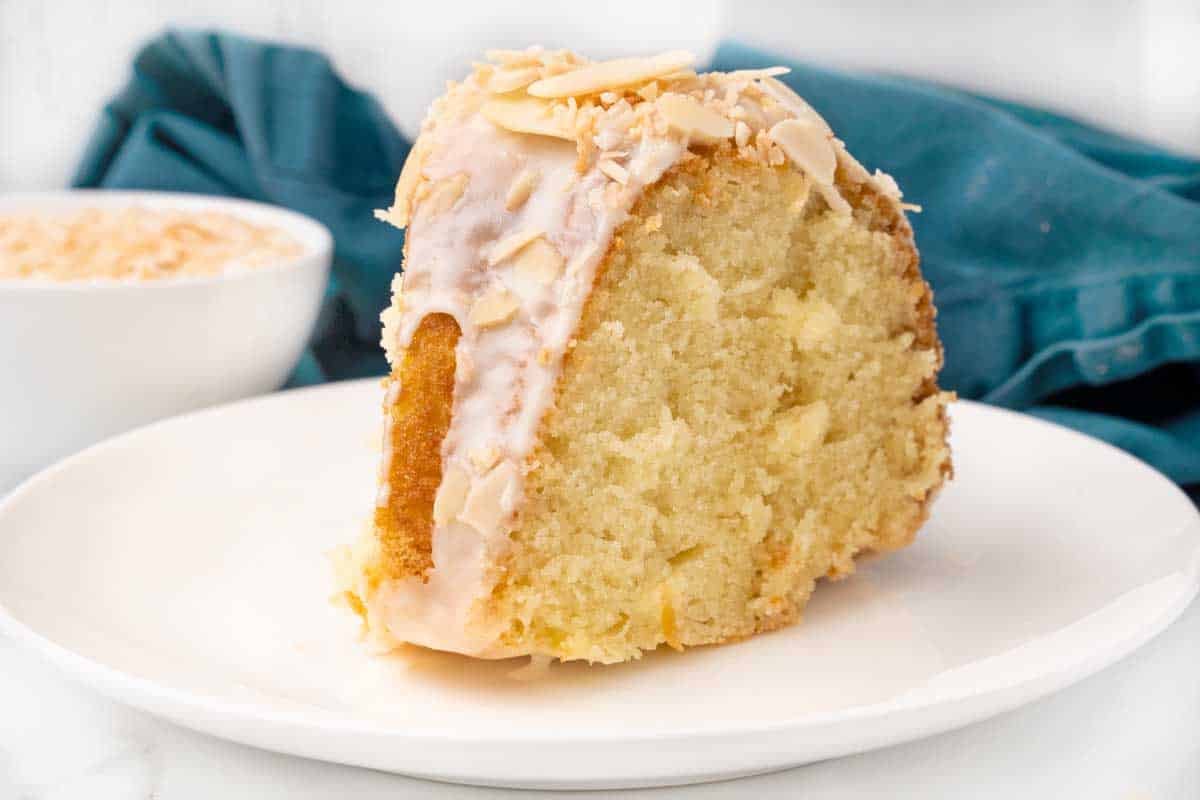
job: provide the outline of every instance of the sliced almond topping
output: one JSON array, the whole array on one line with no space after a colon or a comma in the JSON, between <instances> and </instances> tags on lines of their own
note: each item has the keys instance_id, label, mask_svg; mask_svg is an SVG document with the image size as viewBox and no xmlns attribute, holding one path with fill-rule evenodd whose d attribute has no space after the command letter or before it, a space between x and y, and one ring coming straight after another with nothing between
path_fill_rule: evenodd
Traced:
<instances>
[{"instance_id":1,"label":"sliced almond topping","mask_svg":"<svg viewBox=\"0 0 1200 800\"><path fill-rule=\"evenodd\" d=\"M532 47L525 50L499 49L490 49L485 51L485 58L492 62L506 66L514 66L530 64L542 64L545 51L538 47Z\"/></svg>"},{"instance_id":2,"label":"sliced almond topping","mask_svg":"<svg viewBox=\"0 0 1200 800\"><path fill-rule=\"evenodd\" d=\"M720 113L687 96L675 94L662 95L657 102L657 106L670 128L690 138L703 142L714 142L726 139L734 135L734 124Z\"/></svg>"},{"instance_id":3,"label":"sliced almond topping","mask_svg":"<svg viewBox=\"0 0 1200 800\"><path fill-rule=\"evenodd\" d=\"M684 69L661 76L661 81L667 85L676 83L693 82L697 78L697 74L694 70L688 69Z\"/></svg>"},{"instance_id":4,"label":"sliced almond topping","mask_svg":"<svg viewBox=\"0 0 1200 800\"><path fill-rule=\"evenodd\" d=\"M736 70L725 74L729 78L741 78L755 80L755 79L772 78L790 73L792 69L782 66L775 66L759 69L752 69Z\"/></svg>"},{"instance_id":5,"label":"sliced almond topping","mask_svg":"<svg viewBox=\"0 0 1200 800\"><path fill-rule=\"evenodd\" d=\"M787 85L773 77L767 77L760 80L759 84L767 93L768 97L764 97L763 100L773 99L778 101L799 118L815 124L827 134L832 136L832 131L826 122L809 104ZM764 109L769 108L768 103L763 102Z\"/></svg>"},{"instance_id":6,"label":"sliced almond topping","mask_svg":"<svg viewBox=\"0 0 1200 800\"><path fill-rule=\"evenodd\" d=\"M437 525L443 526L454 520L463 509L470 485L469 475L461 469L451 466L443 476L442 482L435 498L433 513L434 520Z\"/></svg>"},{"instance_id":7,"label":"sliced almond topping","mask_svg":"<svg viewBox=\"0 0 1200 800\"><path fill-rule=\"evenodd\" d=\"M848 215L852 212L852 208L848 202L844 199L835 186L831 184L817 184L816 189L832 210L841 215Z\"/></svg>"},{"instance_id":8,"label":"sliced almond topping","mask_svg":"<svg viewBox=\"0 0 1200 800\"><path fill-rule=\"evenodd\" d=\"M562 272L565 260L554 246L543 237L533 241L519 251L514 258L514 268L518 277L547 285L553 282Z\"/></svg>"},{"instance_id":9,"label":"sliced almond topping","mask_svg":"<svg viewBox=\"0 0 1200 800\"><path fill-rule=\"evenodd\" d=\"M436 216L452 208L462 196L468 183L468 176L464 173L459 173L453 176L438 181L432 185L426 196L420 203L418 207L419 213Z\"/></svg>"},{"instance_id":10,"label":"sliced almond topping","mask_svg":"<svg viewBox=\"0 0 1200 800\"><path fill-rule=\"evenodd\" d=\"M488 446L473 451L469 457L474 467L481 473L485 473L493 467L499 461L500 455L500 450L494 446Z\"/></svg>"},{"instance_id":11,"label":"sliced almond topping","mask_svg":"<svg viewBox=\"0 0 1200 800\"><path fill-rule=\"evenodd\" d=\"M505 209L511 212L521 207L527 200L536 186L540 178L538 172L527 169L518 175L509 188L505 201Z\"/></svg>"},{"instance_id":12,"label":"sliced almond topping","mask_svg":"<svg viewBox=\"0 0 1200 800\"><path fill-rule=\"evenodd\" d=\"M539 68L534 66L505 69L492 73L487 83L487 89L491 92L498 94L503 94L523 88L538 79L540 74Z\"/></svg>"},{"instance_id":13,"label":"sliced almond topping","mask_svg":"<svg viewBox=\"0 0 1200 800\"><path fill-rule=\"evenodd\" d=\"M902 197L902 193L897 183L891 175L880 170L876 169L874 174L871 176L872 182L876 189L886 196L890 198L898 200Z\"/></svg>"},{"instance_id":14,"label":"sliced almond topping","mask_svg":"<svg viewBox=\"0 0 1200 800\"><path fill-rule=\"evenodd\" d=\"M598 169L607 176L621 185L625 185L628 183L629 175L628 171L622 166L611 160L603 160L598 163Z\"/></svg>"},{"instance_id":15,"label":"sliced almond topping","mask_svg":"<svg viewBox=\"0 0 1200 800\"><path fill-rule=\"evenodd\" d=\"M496 466L481 479L477 480L467 496L464 507L459 518L486 536L499 532L502 521L511 510L512 494L517 476L516 467L508 460Z\"/></svg>"},{"instance_id":16,"label":"sliced almond topping","mask_svg":"<svg viewBox=\"0 0 1200 800\"><path fill-rule=\"evenodd\" d=\"M543 235L543 230L536 228L528 228L509 235L495 244L490 251L488 258L489 265L495 266L513 255L534 240Z\"/></svg>"},{"instance_id":17,"label":"sliced almond topping","mask_svg":"<svg viewBox=\"0 0 1200 800\"><path fill-rule=\"evenodd\" d=\"M469 316L470 321L480 329L501 325L509 321L514 317L519 306L519 301L513 294L500 286L489 291L476 301L471 310Z\"/></svg>"},{"instance_id":18,"label":"sliced almond topping","mask_svg":"<svg viewBox=\"0 0 1200 800\"><path fill-rule=\"evenodd\" d=\"M526 97L503 97L490 100L482 106L481 112L484 117L497 126L510 131L558 138L570 141L574 141L573 124L568 125L565 115L555 115L553 103Z\"/></svg>"},{"instance_id":19,"label":"sliced almond topping","mask_svg":"<svg viewBox=\"0 0 1200 800\"><path fill-rule=\"evenodd\" d=\"M659 96L660 92L659 86L657 82L653 81L648 83L637 90L637 94L645 100L648 101L653 101Z\"/></svg>"},{"instance_id":20,"label":"sliced almond topping","mask_svg":"<svg viewBox=\"0 0 1200 800\"><path fill-rule=\"evenodd\" d=\"M920 213L923 211L923 207L919 204L903 202L900 205L902 210L915 213Z\"/></svg>"},{"instance_id":21,"label":"sliced almond topping","mask_svg":"<svg viewBox=\"0 0 1200 800\"><path fill-rule=\"evenodd\" d=\"M580 249L572 259L568 267L568 272L573 274L583 268L590 260L596 256L599 248L594 241L590 241Z\"/></svg>"},{"instance_id":22,"label":"sliced almond topping","mask_svg":"<svg viewBox=\"0 0 1200 800\"><path fill-rule=\"evenodd\" d=\"M378 219L389 223L400 229L406 228L410 220L412 199L415 190L421 179L421 168L424 157L423 143L419 140L410 152L403 167L396 186L393 206L385 210L376 210L374 215Z\"/></svg>"},{"instance_id":23,"label":"sliced almond topping","mask_svg":"<svg viewBox=\"0 0 1200 800\"><path fill-rule=\"evenodd\" d=\"M433 181L422 177L412 194L412 203L414 208L421 201L429 194L433 186Z\"/></svg>"},{"instance_id":24,"label":"sliced almond topping","mask_svg":"<svg viewBox=\"0 0 1200 800\"><path fill-rule=\"evenodd\" d=\"M811 177L820 185L829 186L833 184L836 167L836 155L827 134L821 127L809 120L787 119L774 125L768 132L769 136L798 168Z\"/></svg>"},{"instance_id":25,"label":"sliced almond topping","mask_svg":"<svg viewBox=\"0 0 1200 800\"><path fill-rule=\"evenodd\" d=\"M749 141L751 133L749 126L743 120L738 120L734 126L734 136L735 142L738 147L745 147Z\"/></svg>"},{"instance_id":26,"label":"sliced almond topping","mask_svg":"<svg viewBox=\"0 0 1200 800\"><path fill-rule=\"evenodd\" d=\"M527 92L535 97L556 98L593 94L608 90L620 89L674 73L695 63L695 55L685 51L673 51L647 58L625 58L588 65L567 73L537 81L528 87Z\"/></svg>"}]
</instances>

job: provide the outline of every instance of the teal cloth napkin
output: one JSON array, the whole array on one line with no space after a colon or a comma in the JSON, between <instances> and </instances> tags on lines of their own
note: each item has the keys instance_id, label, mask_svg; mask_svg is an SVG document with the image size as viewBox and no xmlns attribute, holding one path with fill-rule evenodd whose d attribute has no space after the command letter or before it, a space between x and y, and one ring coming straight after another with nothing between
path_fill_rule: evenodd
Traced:
<instances>
[{"instance_id":1,"label":"teal cloth napkin","mask_svg":"<svg viewBox=\"0 0 1200 800\"><path fill-rule=\"evenodd\" d=\"M934 287L947 360L942 383L965 397L1021 409L1108 440L1144 459L1181 484L1200 484L1200 163L1054 114L911 79L837 72L798 63L736 44L724 44L714 56L716 70L783 64L794 70L782 79L813 103L866 166L893 173L910 200L926 208L913 222L926 276ZM241 196L287 206L319 219L333 231L336 243L334 275L312 347L292 380L294 385L384 372L378 345L378 317L400 258L403 234L373 219L372 210L386 206L409 146L371 96L347 87L322 55L302 48L259 42L226 33L185 31L162 34L137 53L131 82L106 107L74 179L76 186L177 190Z\"/></svg>"}]
</instances>

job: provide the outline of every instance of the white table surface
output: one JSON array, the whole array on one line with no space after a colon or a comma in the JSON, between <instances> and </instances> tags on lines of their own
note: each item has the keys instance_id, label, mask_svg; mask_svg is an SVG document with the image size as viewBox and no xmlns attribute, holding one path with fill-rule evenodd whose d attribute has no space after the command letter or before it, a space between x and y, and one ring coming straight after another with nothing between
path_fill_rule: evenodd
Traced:
<instances>
[{"instance_id":1,"label":"white table surface","mask_svg":"<svg viewBox=\"0 0 1200 800\"><path fill-rule=\"evenodd\" d=\"M1197 602L1173 626L1134 655L1082 683L1032 705L970 727L919 742L773 774L717 784L624 793L588 793L582 797L725 798L817 797L838 800L866 798L1005 798L1084 798L1091 800L1194 800L1200 796L1200 606ZM265 752L200 735L117 704L72 683L13 642L0 638L0 797L4 800L126 800L131 798L161 800L274 800L430 798L494 798L518 796L519 792L451 786ZM563 793L535 793L540 797L561 797Z\"/></svg>"}]
</instances>

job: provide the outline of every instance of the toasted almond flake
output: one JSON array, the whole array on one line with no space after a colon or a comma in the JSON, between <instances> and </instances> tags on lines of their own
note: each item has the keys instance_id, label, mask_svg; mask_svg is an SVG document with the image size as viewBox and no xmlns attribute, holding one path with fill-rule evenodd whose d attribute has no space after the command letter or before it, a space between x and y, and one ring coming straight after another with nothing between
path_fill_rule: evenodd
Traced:
<instances>
[{"instance_id":1,"label":"toasted almond flake","mask_svg":"<svg viewBox=\"0 0 1200 800\"><path fill-rule=\"evenodd\" d=\"M657 107L671 129L699 142L714 142L726 139L734 135L734 124L721 114L689 97L677 94L664 94L657 102Z\"/></svg>"},{"instance_id":2,"label":"toasted almond flake","mask_svg":"<svg viewBox=\"0 0 1200 800\"><path fill-rule=\"evenodd\" d=\"M459 173L453 176L443 179L432 184L427 196L423 198L418 206L418 213L434 216L438 215L452 208L462 196L468 183L468 176L464 173Z\"/></svg>"},{"instance_id":3,"label":"toasted almond flake","mask_svg":"<svg viewBox=\"0 0 1200 800\"><path fill-rule=\"evenodd\" d=\"M494 446L488 446L473 450L469 457L472 464L481 474L485 473L491 469L499 460L500 456L500 449Z\"/></svg>"},{"instance_id":4,"label":"toasted almond flake","mask_svg":"<svg viewBox=\"0 0 1200 800\"><path fill-rule=\"evenodd\" d=\"M687 51L672 51L648 58L624 58L587 65L567 73L538 81L528 87L527 92L535 97L554 98L578 96L619 89L673 73L694 64L695 56Z\"/></svg>"},{"instance_id":5,"label":"toasted almond flake","mask_svg":"<svg viewBox=\"0 0 1200 800\"><path fill-rule=\"evenodd\" d=\"M811 177L820 185L829 186L833 184L836 167L836 155L828 136L821 128L810 120L786 119L774 125L769 131L769 136L798 168Z\"/></svg>"},{"instance_id":6,"label":"toasted almond flake","mask_svg":"<svg viewBox=\"0 0 1200 800\"><path fill-rule=\"evenodd\" d=\"M419 139L408 155L397 182L393 205L385 210L376 210L374 215L378 219L391 224L400 229L407 227L410 219L413 194L422 178L421 168L424 157L424 145Z\"/></svg>"},{"instance_id":7,"label":"toasted almond flake","mask_svg":"<svg viewBox=\"0 0 1200 800\"><path fill-rule=\"evenodd\" d=\"M538 79L541 71L535 66L505 69L494 72L487 80L487 91L498 94L505 94L523 88Z\"/></svg>"},{"instance_id":8,"label":"toasted almond flake","mask_svg":"<svg viewBox=\"0 0 1200 800\"><path fill-rule=\"evenodd\" d=\"M598 245L594 242L587 242L576 254L571 260L566 270L572 274L577 272L596 256L598 249Z\"/></svg>"},{"instance_id":9,"label":"toasted almond flake","mask_svg":"<svg viewBox=\"0 0 1200 800\"><path fill-rule=\"evenodd\" d=\"M500 49L490 49L485 51L485 57L490 61L506 66L513 66L529 64L543 64L545 52L542 48L535 46L524 50Z\"/></svg>"},{"instance_id":10,"label":"toasted almond flake","mask_svg":"<svg viewBox=\"0 0 1200 800\"><path fill-rule=\"evenodd\" d=\"M660 95L660 89L658 83L653 81L639 88L636 93L646 101L653 101Z\"/></svg>"},{"instance_id":11,"label":"toasted almond flake","mask_svg":"<svg viewBox=\"0 0 1200 800\"><path fill-rule=\"evenodd\" d=\"M745 147L750 138L751 132L749 127L743 120L738 120L734 126L734 138L735 142L738 147Z\"/></svg>"},{"instance_id":12,"label":"toasted almond flake","mask_svg":"<svg viewBox=\"0 0 1200 800\"><path fill-rule=\"evenodd\" d=\"M903 210L915 213L920 213L923 211L923 207L918 204L905 202L900 204L900 206Z\"/></svg>"},{"instance_id":13,"label":"toasted almond flake","mask_svg":"<svg viewBox=\"0 0 1200 800\"><path fill-rule=\"evenodd\" d=\"M680 83L687 83L692 82L697 78L697 74L694 70L688 69L684 69L661 76L660 80L665 84Z\"/></svg>"},{"instance_id":14,"label":"toasted almond flake","mask_svg":"<svg viewBox=\"0 0 1200 800\"><path fill-rule=\"evenodd\" d=\"M475 481L466 499L463 510L459 516L462 521L470 525L483 534L488 535L497 532L506 515L510 512L517 475L516 467L510 461L504 461L496 466L481 479Z\"/></svg>"},{"instance_id":15,"label":"toasted almond flake","mask_svg":"<svg viewBox=\"0 0 1200 800\"><path fill-rule=\"evenodd\" d=\"M469 316L471 322L480 329L493 327L507 323L514 317L519 306L519 301L512 293L501 287L496 287L486 293L472 306Z\"/></svg>"},{"instance_id":16,"label":"toasted almond flake","mask_svg":"<svg viewBox=\"0 0 1200 800\"><path fill-rule=\"evenodd\" d=\"M871 177L871 181L877 190L888 197L898 200L902 197L902 193L898 185L892 176L878 169L877 168Z\"/></svg>"},{"instance_id":17,"label":"toasted almond flake","mask_svg":"<svg viewBox=\"0 0 1200 800\"><path fill-rule=\"evenodd\" d=\"M772 78L790 73L791 69L784 66L773 66L768 68L736 70L725 74L729 78L748 79L755 80L765 78Z\"/></svg>"},{"instance_id":18,"label":"toasted almond flake","mask_svg":"<svg viewBox=\"0 0 1200 800\"><path fill-rule=\"evenodd\" d=\"M444 474L434 502L433 515L435 523L440 526L447 525L457 517L464 507L470 485L470 476L460 468L451 466Z\"/></svg>"},{"instance_id":19,"label":"toasted almond flake","mask_svg":"<svg viewBox=\"0 0 1200 800\"><path fill-rule=\"evenodd\" d=\"M514 270L518 277L545 285L552 283L562 272L565 260L556 248L542 236L522 248L514 258Z\"/></svg>"},{"instance_id":20,"label":"toasted almond flake","mask_svg":"<svg viewBox=\"0 0 1200 800\"><path fill-rule=\"evenodd\" d=\"M812 184L811 180L807 179L804 182L803 189L793 201L790 209L795 213L802 213L806 206L811 193Z\"/></svg>"},{"instance_id":21,"label":"toasted almond flake","mask_svg":"<svg viewBox=\"0 0 1200 800\"><path fill-rule=\"evenodd\" d=\"M622 166L611 160L601 160L597 166L600 171L613 180L622 185L627 184L629 177L628 171Z\"/></svg>"},{"instance_id":22,"label":"toasted almond flake","mask_svg":"<svg viewBox=\"0 0 1200 800\"><path fill-rule=\"evenodd\" d=\"M817 184L816 189L832 210L841 215L845 216L850 214L852 210L850 204L846 201L832 184Z\"/></svg>"},{"instance_id":23,"label":"toasted almond flake","mask_svg":"<svg viewBox=\"0 0 1200 800\"><path fill-rule=\"evenodd\" d=\"M496 97L482 105L481 112L484 117L497 126L513 132L546 136L574 141L573 125L567 125L563 116L555 114L555 105L544 101L526 97Z\"/></svg>"},{"instance_id":24,"label":"toasted almond flake","mask_svg":"<svg viewBox=\"0 0 1200 800\"><path fill-rule=\"evenodd\" d=\"M540 179L540 175L532 169L526 169L520 173L510 186L505 199L505 209L511 212L520 208L528 199Z\"/></svg>"},{"instance_id":25,"label":"toasted almond flake","mask_svg":"<svg viewBox=\"0 0 1200 800\"><path fill-rule=\"evenodd\" d=\"M544 231L538 228L528 228L510 235L499 241L492 248L488 257L488 265L495 266L513 255L534 240L543 235Z\"/></svg>"}]
</instances>

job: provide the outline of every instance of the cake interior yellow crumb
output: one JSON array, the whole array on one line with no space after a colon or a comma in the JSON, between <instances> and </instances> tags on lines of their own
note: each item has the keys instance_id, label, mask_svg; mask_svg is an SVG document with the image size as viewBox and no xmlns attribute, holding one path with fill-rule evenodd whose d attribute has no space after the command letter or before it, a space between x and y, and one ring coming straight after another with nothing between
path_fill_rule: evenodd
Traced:
<instances>
[{"instance_id":1,"label":"cake interior yellow crumb","mask_svg":"<svg viewBox=\"0 0 1200 800\"><path fill-rule=\"evenodd\" d=\"M949 469L942 396L932 380L940 361L925 286L877 205L859 203L853 216L834 214L802 175L789 168L749 163L722 153L688 162L648 189L616 236L588 303L532 460L510 552L490 600L489 613L511 621L501 640L520 651L602 662L626 660L663 643L678 647L730 640L795 621L820 577L849 574L858 552L906 545L926 515L927 501Z\"/></svg>"}]
</instances>

